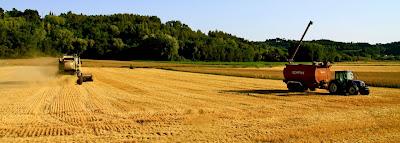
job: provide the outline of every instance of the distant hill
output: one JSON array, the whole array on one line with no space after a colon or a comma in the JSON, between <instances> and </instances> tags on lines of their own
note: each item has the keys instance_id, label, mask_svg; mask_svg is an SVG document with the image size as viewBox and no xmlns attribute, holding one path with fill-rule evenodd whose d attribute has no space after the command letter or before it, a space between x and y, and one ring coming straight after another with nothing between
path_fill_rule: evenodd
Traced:
<instances>
[{"instance_id":1,"label":"distant hill","mask_svg":"<svg viewBox=\"0 0 400 143\"><path fill-rule=\"evenodd\" d=\"M99 15L89 16L70 12L57 15L49 14L41 18L36 10L19 11L15 9L7 12L0 8L0 58L11 58L41 56L54 56L66 53L79 53L83 58L102 59L133 60L182 60L205 61L287 61L288 51L292 52L298 41L293 40L278 39L269 39L265 41L251 41L220 31L211 31L207 34L193 30L187 25L178 21L169 21L163 24L157 16L144 16L132 14ZM333 61L376 60L400 60L400 41L386 44L350 43L336 42L328 40L318 40L316 41L306 41L301 47L295 60L300 61L324 60Z\"/></svg>"}]
</instances>

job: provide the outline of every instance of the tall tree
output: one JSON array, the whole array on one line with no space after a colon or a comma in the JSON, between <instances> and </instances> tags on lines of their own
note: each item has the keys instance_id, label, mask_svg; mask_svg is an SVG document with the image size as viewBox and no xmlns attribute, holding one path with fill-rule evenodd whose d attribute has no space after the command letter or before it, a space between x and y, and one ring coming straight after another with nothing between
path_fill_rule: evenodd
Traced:
<instances>
[{"instance_id":1,"label":"tall tree","mask_svg":"<svg viewBox=\"0 0 400 143\"><path fill-rule=\"evenodd\" d=\"M26 9L23 14L25 18L29 21L39 22L40 21L40 17L38 11L29 9Z\"/></svg>"},{"instance_id":2,"label":"tall tree","mask_svg":"<svg viewBox=\"0 0 400 143\"><path fill-rule=\"evenodd\" d=\"M132 14L90 15L77 14L70 12L57 15L50 13L41 18L36 10L25 9L23 13L15 8L6 12L0 8L0 58L31 56L39 54L56 55L67 53L81 53L82 58L108 59L131 60L137 59L156 60L179 60L183 59L199 61L286 61L289 53L293 53L298 41L277 38L263 41L250 41L222 31L211 31L206 34L198 30L194 31L187 25L179 21L169 21L163 24L157 16L144 16ZM386 44L350 43L338 42L327 40L305 41L300 48L296 57L296 61L310 61L314 60L323 61L372 60L393 60L400 59L400 42Z\"/></svg>"},{"instance_id":3,"label":"tall tree","mask_svg":"<svg viewBox=\"0 0 400 143\"><path fill-rule=\"evenodd\" d=\"M4 16L4 11L1 7L0 9L0 18L3 18Z\"/></svg>"}]
</instances>

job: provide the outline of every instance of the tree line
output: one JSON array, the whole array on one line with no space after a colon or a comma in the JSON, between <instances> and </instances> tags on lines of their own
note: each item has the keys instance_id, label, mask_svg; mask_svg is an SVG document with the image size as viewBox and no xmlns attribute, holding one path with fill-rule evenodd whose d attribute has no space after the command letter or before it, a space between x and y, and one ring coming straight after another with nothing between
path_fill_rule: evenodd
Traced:
<instances>
[{"instance_id":1,"label":"tree line","mask_svg":"<svg viewBox=\"0 0 400 143\"><path fill-rule=\"evenodd\" d=\"M163 23L157 16L144 16L132 14L92 15L77 14L70 12L57 15L50 13L41 18L36 10L27 9L23 11L15 9L7 11L0 8L0 58L12 58L42 56L58 56L64 54L80 54L82 58L128 60L180 60L203 61L286 61L288 57L294 50L298 41L282 39L268 39L264 41L250 41L222 31L212 31L205 33L198 30L193 30L187 25L179 21L170 21ZM400 42L396 42L385 44L351 43L336 42L328 40L317 40L315 41L306 41L301 47L295 59L297 61L344 61L367 60L400 60Z\"/></svg>"}]
</instances>

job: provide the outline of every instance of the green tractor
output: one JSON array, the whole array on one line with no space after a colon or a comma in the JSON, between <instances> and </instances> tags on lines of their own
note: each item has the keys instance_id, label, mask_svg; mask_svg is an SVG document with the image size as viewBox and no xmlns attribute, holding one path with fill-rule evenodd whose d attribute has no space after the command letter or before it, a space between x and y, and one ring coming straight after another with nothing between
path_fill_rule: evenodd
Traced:
<instances>
[{"instance_id":1,"label":"green tractor","mask_svg":"<svg viewBox=\"0 0 400 143\"><path fill-rule=\"evenodd\" d=\"M342 94L349 95L347 94L354 95L358 95L359 93L362 95L369 95L369 88L365 83L364 81L358 80L354 80L354 76L352 71L335 71L335 79L331 80L328 86L328 89L331 94Z\"/></svg>"}]
</instances>

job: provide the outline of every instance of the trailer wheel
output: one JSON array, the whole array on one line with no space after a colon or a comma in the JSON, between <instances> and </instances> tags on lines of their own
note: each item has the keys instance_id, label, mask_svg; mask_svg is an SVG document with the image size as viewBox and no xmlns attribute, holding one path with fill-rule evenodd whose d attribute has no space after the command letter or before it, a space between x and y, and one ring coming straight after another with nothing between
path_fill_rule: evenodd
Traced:
<instances>
[{"instance_id":1,"label":"trailer wheel","mask_svg":"<svg viewBox=\"0 0 400 143\"><path fill-rule=\"evenodd\" d=\"M301 92L306 92L310 89L308 87L304 86L303 85L300 89Z\"/></svg>"},{"instance_id":2,"label":"trailer wheel","mask_svg":"<svg viewBox=\"0 0 400 143\"><path fill-rule=\"evenodd\" d=\"M353 84L349 86L347 92L351 95L358 95L359 91L359 90L357 86L358 85Z\"/></svg>"},{"instance_id":3,"label":"trailer wheel","mask_svg":"<svg viewBox=\"0 0 400 143\"><path fill-rule=\"evenodd\" d=\"M297 92L299 90L299 86L301 86L297 83L289 83L288 82L287 87L290 92Z\"/></svg>"},{"instance_id":4,"label":"trailer wheel","mask_svg":"<svg viewBox=\"0 0 400 143\"><path fill-rule=\"evenodd\" d=\"M337 82L333 81L329 84L328 89L331 94L337 94L339 90L339 88Z\"/></svg>"},{"instance_id":5,"label":"trailer wheel","mask_svg":"<svg viewBox=\"0 0 400 143\"><path fill-rule=\"evenodd\" d=\"M292 83L288 83L287 86L288 90L291 92L295 92L296 90L296 85Z\"/></svg>"},{"instance_id":6,"label":"trailer wheel","mask_svg":"<svg viewBox=\"0 0 400 143\"><path fill-rule=\"evenodd\" d=\"M304 86L303 85L302 83L298 82L290 82L292 83L288 83L287 86L288 90L292 92L303 92L307 90L308 88Z\"/></svg>"}]
</instances>

